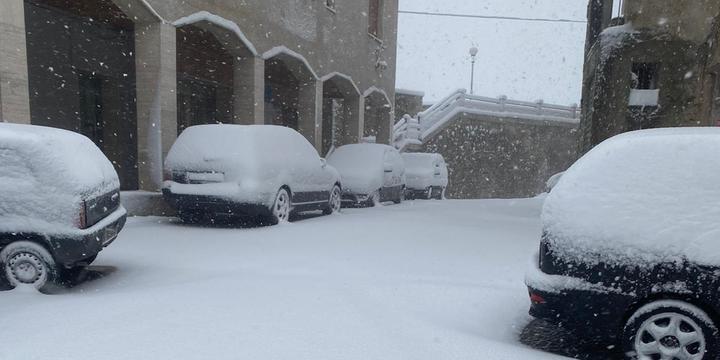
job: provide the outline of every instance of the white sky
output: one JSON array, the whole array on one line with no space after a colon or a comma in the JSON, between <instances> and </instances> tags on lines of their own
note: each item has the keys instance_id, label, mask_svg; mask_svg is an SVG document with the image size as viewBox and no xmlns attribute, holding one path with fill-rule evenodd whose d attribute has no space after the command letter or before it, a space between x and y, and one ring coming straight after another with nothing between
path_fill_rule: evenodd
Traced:
<instances>
[{"instance_id":1,"label":"white sky","mask_svg":"<svg viewBox=\"0 0 720 360\"><path fill-rule=\"evenodd\" d=\"M542 98L545 102L566 105L580 103L585 32L585 23L520 22L516 21L429 16L400 13L399 18L397 88L425 91L425 102L442 99L457 88L470 88L470 63L469 48L474 45L480 49L475 67L475 94L494 97L504 94L513 99L533 101ZM585 20L587 0L442 0L400 0L400 10L503 16Z\"/></svg>"}]
</instances>

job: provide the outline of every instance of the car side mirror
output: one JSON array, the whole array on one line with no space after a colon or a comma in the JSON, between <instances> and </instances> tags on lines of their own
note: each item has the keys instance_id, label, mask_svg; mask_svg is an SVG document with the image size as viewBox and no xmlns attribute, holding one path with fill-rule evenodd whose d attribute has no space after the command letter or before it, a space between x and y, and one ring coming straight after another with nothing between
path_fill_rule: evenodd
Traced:
<instances>
[{"instance_id":1,"label":"car side mirror","mask_svg":"<svg viewBox=\"0 0 720 360\"><path fill-rule=\"evenodd\" d=\"M387 163L385 164L384 165L384 171L385 173L389 173L393 172L393 168L392 164Z\"/></svg>"}]
</instances>

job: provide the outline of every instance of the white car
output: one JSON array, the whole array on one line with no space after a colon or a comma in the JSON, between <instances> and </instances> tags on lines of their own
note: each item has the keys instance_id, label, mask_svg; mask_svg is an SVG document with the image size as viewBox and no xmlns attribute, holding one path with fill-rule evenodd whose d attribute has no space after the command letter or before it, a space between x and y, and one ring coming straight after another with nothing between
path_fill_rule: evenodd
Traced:
<instances>
[{"instance_id":1,"label":"white car","mask_svg":"<svg viewBox=\"0 0 720 360\"><path fill-rule=\"evenodd\" d=\"M402 156L404 160L406 169L406 178L407 184L406 195L412 198L439 199L443 199L445 190L448 184L448 168L442 155L435 153L403 153Z\"/></svg>"},{"instance_id":2,"label":"white car","mask_svg":"<svg viewBox=\"0 0 720 360\"><path fill-rule=\"evenodd\" d=\"M364 143L345 145L338 148L328 157L328 162L340 172L344 186L342 199L343 205L356 206L373 206L378 203L391 201L398 204L403 201L406 182L405 177L405 167L400 153L392 146L380 144Z\"/></svg>"},{"instance_id":3,"label":"white car","mask_svg":"<svg viewBox=\"0 0 720 360\"><path fill-rule=\"evenodd\" d=\"M126 211L120 203L120 185L117 173L110 162L95 144L85 136L70 131L40 126L0 123L0 263L2 270L0 278L9 282L12 287L24 285L31 286L43 291L48 290L61 283L69 270L78 270L91 263L102 249L115 240L126 222Z\"/></svg>"},{"instance_id":4,"label":"white car","mask_svg":"<svg viewBox=\"0 0 720 360\"><path fill-rule=\"evenodd\" d=\"M183 221L193 223L203 218L232 217L257 218L275 224L288 220L292 212L320 210L327 214L339 211L341 204L341 184L338 172L321 159L313 146L298 131L285 127L266 125L201 125L186 128L172 147L165 161L163 191L165 199L175 208Z\"/></svg>"}]
</instances>

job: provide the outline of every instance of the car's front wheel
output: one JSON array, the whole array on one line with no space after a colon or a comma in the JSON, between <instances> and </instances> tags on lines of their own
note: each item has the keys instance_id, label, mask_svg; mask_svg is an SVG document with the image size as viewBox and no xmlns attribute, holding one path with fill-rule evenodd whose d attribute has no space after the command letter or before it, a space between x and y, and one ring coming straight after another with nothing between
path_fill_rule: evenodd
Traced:
<instances>
[{"instance_id":1,"label":"car's front wheel","mask_svg":"<svg viewBox=\"0 0 720 360\"><path fill-rule=\"evenodd\" d=\"M17 241L6 246L0 253L0 261L2 264L3 274L12 287L25 286L31 286L42 291L54 286L59 279L58 270L52 256L45 248L38 244L27 241Z\"/></svg>"},{"instance_id":2,"label":"car's front wheel","mask_svg":"<svg viewBox=\"0 0 720 360\"><path fill-rule=\"evenodd\" d=\"M342 203L342 193L341 188L336 184L331 191L329 201L326 209L322 210L325 215L336 213L340 211Z\"/></svg>"},{"instance_id":3,"label":"car's front wheel","mask_svg":"<svg viewBox=\"0 0 720 360\"><path fill-rule=\"evenodd\" d=\"M288 222L291 214L291 199L289 191L285 188L281 188L276 195L275 201L271 210L271 219L273 225L280 223L284 223Z\"/></svg>"},{"instance_id":4,"label":"car's front wheel","mask_svg":"<svg viewBox=\"0 0 720 360\"><path fill-rule=\"evenodd\" d=\"M703 310L689 303L673 300L661 300L647 304L636 311L627 322L623 332L624 351L628 359L653 359L708 360L719 351L717 341L718 331L711 319Z\"/></svg>"}]
</instances>

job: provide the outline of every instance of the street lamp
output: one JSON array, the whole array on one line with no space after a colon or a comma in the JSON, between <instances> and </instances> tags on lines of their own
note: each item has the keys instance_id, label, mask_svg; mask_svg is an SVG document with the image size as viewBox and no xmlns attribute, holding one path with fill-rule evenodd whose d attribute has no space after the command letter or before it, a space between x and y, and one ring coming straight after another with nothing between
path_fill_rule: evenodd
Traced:
<instances>
[{"instance_id":1,"label":"street lamp","mask_svg":"<svg viewBox=\"0 0 720 360\"><path fill-rule=\"evenodd\" d=\"M471 75L470 94L473 95L474 93L474 67L476 59L477 54L478 54L479 50L478 48L474 46L470 48L469 52L471 56Z\"/></svg>"}]
</instances>

